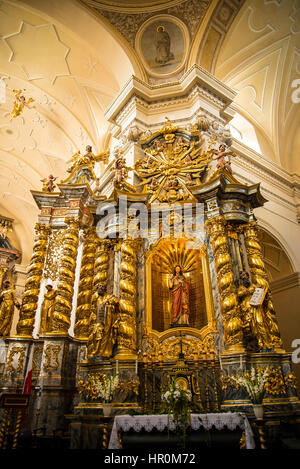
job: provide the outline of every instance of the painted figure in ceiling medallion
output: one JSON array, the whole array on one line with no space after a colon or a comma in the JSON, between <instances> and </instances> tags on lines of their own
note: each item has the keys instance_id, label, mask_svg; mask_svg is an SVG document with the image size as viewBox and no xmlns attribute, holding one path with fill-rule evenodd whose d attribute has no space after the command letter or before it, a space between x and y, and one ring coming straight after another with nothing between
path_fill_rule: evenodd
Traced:
<instances>
[{"instance_id":1,"label":"painted figure in ceiling medallion","mask_svg":"<svg viewBox=\"0 0 300 469\"><path fill-rule=\"evenodd\" d=\"M176 265L172 276L169 281L169 287L172 294L172 325L189 325L189 286L188 282L183 274L181 266Z\"/></svg>"},{"instance_id":2,"label":"painted figure in ceiling medallion","mask_svg":"<svg viewBox=\"0 0 300 469\"><path fill-rule=\"evenodd\" d=\"M148 19L141 27L136 36L136 46L137 52L147 70L150 74L155 76L160 75L167 75L176 72L182 68L187 57L189 42L189 33L184 23L177 18L167 15Z\"/></svg>"},{"instance_id":3,"label":"painted figure in ceiling medallion","mask_svg":"<svg viewBox=\"0 0 300 469\"><path fill-rule=\"evenodd\" d=\"M156 54L155 61L159 64L165 64L174 59L174 55L171 51L171 42L170 37L168 33L163 25L159 25L156 30L156 36L155 40L156 50Z\"/></svg>"}]
</instances>

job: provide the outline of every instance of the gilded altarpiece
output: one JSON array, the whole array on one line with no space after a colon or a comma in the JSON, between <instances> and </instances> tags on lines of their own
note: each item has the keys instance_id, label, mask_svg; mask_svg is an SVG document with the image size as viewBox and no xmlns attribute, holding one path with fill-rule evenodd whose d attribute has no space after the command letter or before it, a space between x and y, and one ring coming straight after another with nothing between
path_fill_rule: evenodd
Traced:
<instances>
[{"instance_id":1,"label":"gilded altarpiece","mask_svg":"<svg viewBox=\"0 0 300 469\"><path fill-rule=\"evenodd\" d=\"M193 407L202 412L226 410L252 412L251 402L242 390L235 387L228 376L260 365L274 368L269 384L265 411L270 419L299 412L299 405L289 355L283 350L260 244L254 210L265 203L258 184L247 186L234 176L230 161L232 140L224 115L234 96L217 81L213 94L204 85L206 75L194 69L188 85L177 104L181 106L193 96L193 112L179 112L175 123L165 116L166 95L155 103L162 113L155 124L150 125L141 110L141 129L128 132L128 113L124 109L144 100L145 90L140 92L137 85L133 101L131 91L122 95L122 105L115 107L114 130L118 145L108 154L93 155L90 144L83 155L78 151L71 159L67 177L58 184L57 192L31 191L40 210L33 250L19 316L16 337L7 337L7 356L3 382L7 390L23 383L26 364L33 346L34 356L33 400L30 410L30 432L43 426L48 435L58 428L71 428L73 447L98 447L102 426L103 399L97 393L95 381L102 382L108 376L118 375L119 382L112 404L112 415L131 412L152 413L161 412L161 395L172 381L191 391ZM158 216L157 233L149 226L151 209L158 204L169 213L169 224L173 230L176 223L175 205L202 207L201 224L194 228L194 213L182 217L183 231L175 237L174 229L167 238L163 233L163 215ZM250 300L256 287L265 287L265 297L260 305L252 306ZM95 165L105 160L105 171L99 179L95 174ZM179 83L170 91L170 99L175 104Z\"/></svg>"}]
</instances>

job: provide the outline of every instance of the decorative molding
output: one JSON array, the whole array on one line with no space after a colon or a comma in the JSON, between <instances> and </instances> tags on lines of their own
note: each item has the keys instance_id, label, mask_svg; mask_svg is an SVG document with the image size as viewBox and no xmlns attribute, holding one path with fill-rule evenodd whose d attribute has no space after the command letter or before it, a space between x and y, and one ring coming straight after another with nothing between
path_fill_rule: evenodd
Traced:
<instances>
[{"instance_id":1,"label":"decorative molding","mask_svg":"<svg viewBox=\"0 0 300 469\"><path fill-rule=\"evenodd\" d=\"M54 24L48 24L33 26L21 20L19 31L3 37L3 39L11 51L9 61L19 66L26 76L29 81L44 78L48 78L52 86L57 77L70 75L69 67L67 62L67 58L70 48L63 44L59 38ZM27 46L31 53L35 55L34 67L39 64L40 70L39 74L35 69L30 71L30 64L24 57L22 53L18 55L18 42L23 45L26 40L26 34L29 42ZM48 48L47 52L42 48L41 43L45 40ZM49 62L52 56L54 60L52 67ZM34 49L34 41L40 45ZM55 52L50 48L55 46ZM44 38L47 33L48 39ZM58 62L62 59L61 63ZM35 33L33 38L33 32ZM39 58L39 53L41 54Z\"/></svg>"},{"instance_id":2,"label":"decorative molding","mask_svg":"<svg viewBox=\"0 0 300 469\"><path fill-rule=\"evenodd\" d=\"M225 85L212 75L200 66L196 64L188 70L179 81L166 84L154 85L150 85L133 76L129 80L107 110L105 114L106 119L113 123L119 113L130 100L133 96L138 97L149 103L169 100L174 98L178 99L187 96L191 89L197 85L202 91L206 98L210 98L213 102L223 108L230 105L236 94L232 89Z\"/></svg>"},{"instance_id":3,"label":"decorative molding","mask_svg":"<svg viewBox=\"0 0 300 469\"><path fill-rule=\"evenodd\" d=\"M109 7L108 2L99 2L88 0L82 0L87 7L95 10L108 20L110 24L116 28L134 49L135 40L137 32L144 22L153 16L153 11L160 14L166 14L174 16L183 21L188 28L193 39L210 3L210 0L187 0L179 2L169 8L168 2L160 2L158 7L150 9L146 6L142 9L138 8L128 10L127 8L121 10L120 4ZM138 2L144 4L146 2Z\"/></svg>"},{"instance_id":4,"label":"decorative molding","mask_svg":"<svg viewBox=\"0 0 300 469\"><path fill-rule=\"evenodd\" d=\"M282 278L275 280L270 283L270 287L272 294L276 294L282 291L298 287L300 286L300 272L294 272L294 273Z\"/></svg>"}]
</instances>

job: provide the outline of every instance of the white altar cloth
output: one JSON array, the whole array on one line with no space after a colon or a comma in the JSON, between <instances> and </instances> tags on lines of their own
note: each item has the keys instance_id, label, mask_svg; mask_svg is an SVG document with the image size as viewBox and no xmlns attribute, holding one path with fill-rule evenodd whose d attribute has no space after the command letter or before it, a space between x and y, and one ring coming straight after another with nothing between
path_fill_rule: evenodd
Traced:
<instances>
[{"instance_id":1,"label":"white altar cloth","mask_svg":"<svg viewBox=\"0 0 300 469\"><path fill-rule=\"evenodd\" d=\"M238 427L242 429L245 433L245 437L246 449L255 449L255 444L252 430L246 415L242 413L229 413L191 414L191 427L193 430L197 430L201 427L205 428L205 430L209 430L214 426L216 429L221 430L226 427L230 430L233 430ZM134 429L137 433L143 429L149 432L154 428L161 432L168 427L168 415L163 414L161 415L139 415L135 416L123 415L115 417L108 448L111 449L120 449L118 437L118 432L121 430L126 432L130 429ZM169 430L175 430L175 426L172 415L169 418Z\"/></svg>"}]
</instances>

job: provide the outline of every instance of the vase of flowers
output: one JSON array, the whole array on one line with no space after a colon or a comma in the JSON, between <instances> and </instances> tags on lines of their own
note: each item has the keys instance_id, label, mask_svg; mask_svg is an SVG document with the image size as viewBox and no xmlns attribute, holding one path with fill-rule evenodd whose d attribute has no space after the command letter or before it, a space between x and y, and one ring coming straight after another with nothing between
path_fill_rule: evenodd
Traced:
<instances>
[{"instance_id":1,"label":"vase of flowers","mask_svg":"<svg viewBox=\"0 0 300 469\"><path fill-rule=\"evenodd\" d=\"M168 412L168 416L172 415L174 423L178 429L182 432L184 442L185 439L186 430L190 422L190 410L192 398L192 394L189 390L185 390L181 388L177 384L173 382L169 386L167 390L163 393L161 397L163 402L167 408Z\"/></svg>"},{"instance_id":2,"label":"vase of flowers","mask_svg":"<svg viewBox=\"0 0 300 469\"><path fill-rule=\"evenodd\" d=\"M118 374L114 376L107 375L103 375L94 379L93 384L94 392L97 398L100 398L102 401L103 409L103 413L105 417L109 416L111 412L112 407L111 403L113 399L115 392L118 387L119 383L119 378Z\"/></svg>"},{"instance_id":3,"label":"vase of flowers","mask_svg":"<svg viewBox=\"0 0 300 469\"><path fill-rule=\"evenodd\" d=\"M265 385L267 381L269 374L269 369L268 367L264 369L251 367L251 371L245 371L242 375L238 376L231 376L232 379L246 392L250 399L253 407L254 413L257 419L263 419L263 401L265 393Z\"/></svg>"}]
</instances>

